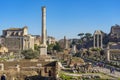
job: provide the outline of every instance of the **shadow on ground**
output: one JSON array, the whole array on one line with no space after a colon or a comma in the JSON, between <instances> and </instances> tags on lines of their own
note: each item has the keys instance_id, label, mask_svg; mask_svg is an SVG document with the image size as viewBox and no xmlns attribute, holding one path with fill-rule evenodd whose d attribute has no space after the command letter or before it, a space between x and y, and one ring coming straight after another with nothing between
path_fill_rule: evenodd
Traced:
<instances>
[{"instance_id":1,"label":"shadow on ground","mask_svg":"<svg viewBox=\"0 0 120 80\"><path fill-rule=\"evenodd\" d=\"M30 76L25 78L24 80L58 80L53 77L44 77L36 75L37 76Z\"/></svg>"}]
</instances>

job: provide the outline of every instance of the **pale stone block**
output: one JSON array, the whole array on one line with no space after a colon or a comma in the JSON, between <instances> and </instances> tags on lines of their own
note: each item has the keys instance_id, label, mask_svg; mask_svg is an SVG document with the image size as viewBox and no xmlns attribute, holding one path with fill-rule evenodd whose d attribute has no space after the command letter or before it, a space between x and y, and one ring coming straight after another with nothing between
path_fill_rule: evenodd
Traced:
<instances>
[{"instance_id":1,"label":"pale stone block","mask_svg":"<svg viewBox=\"0 0 120 80\"><path fill-rule=\"evenodd\" d=\"M47 55L47 48L40 48L40 55Z\"/></svg>"},{"instance_id":2,"label":"pale stone block","mask_svg":"<svg viewBox=\"0 0 120 80\"><path fill-rule=\"evenodd\" d=\"M1 68L0 70L3 71L4 71L4 64L2 63L0 64Z\"/></svg>"}]
</instances>

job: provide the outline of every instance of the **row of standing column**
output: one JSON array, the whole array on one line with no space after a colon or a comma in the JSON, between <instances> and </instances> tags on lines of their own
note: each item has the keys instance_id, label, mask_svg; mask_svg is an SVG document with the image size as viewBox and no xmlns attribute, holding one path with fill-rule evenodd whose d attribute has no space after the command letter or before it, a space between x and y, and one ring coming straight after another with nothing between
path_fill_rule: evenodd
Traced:
<instances>
[{"instance_id":1,"label":"row of standing column","mask_svg":"<svg viewBox=\"0 0 120 80\"><path fill-rule=\"evenodd\" d=\"M93 45L94 45L94 49L95 47L102 48L102 35L99 34L97 34L97 38L96 38L96 35L94 35L94 44ZM99 39L99 36L100 36L100 39ZM96 45L97 42L97 45ZM98 39L96 40L96 39ZM99 44L100 43L100 44Z\"/></svg>"}]
</instances>

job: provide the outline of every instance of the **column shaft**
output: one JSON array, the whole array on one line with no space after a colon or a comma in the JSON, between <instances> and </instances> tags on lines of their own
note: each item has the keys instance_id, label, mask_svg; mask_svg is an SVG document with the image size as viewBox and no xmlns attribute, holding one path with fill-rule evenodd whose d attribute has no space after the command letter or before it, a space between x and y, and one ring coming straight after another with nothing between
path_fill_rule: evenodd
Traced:
<instances>
[{"instance_id":1,"label":"column shaft","mask_svg":"<svg viewBox=\"0 0 120 80\"><path fill-rule=\"evenodd\" d=\"M44 7L42 7L42 44L46 45L46 8Z\"/></svg>"}]
</instances>

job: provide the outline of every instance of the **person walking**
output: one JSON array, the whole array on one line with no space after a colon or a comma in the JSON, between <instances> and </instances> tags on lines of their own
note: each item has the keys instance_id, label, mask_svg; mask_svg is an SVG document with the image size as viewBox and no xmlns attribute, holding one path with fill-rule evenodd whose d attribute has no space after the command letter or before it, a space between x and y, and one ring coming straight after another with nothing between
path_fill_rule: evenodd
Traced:
<instances>
[{"instance_id":1,"label":"person walking","mask_svg":"<svg viewBox=\"0 0 120 80\"><path fill-rule=\"evenodd\" d=\"M112 68L110 66L110 73L112 73Z\"/></svg>"},{"instance_id":2,"label":"person walking","mask_svg":"<svg viewBox=\"0 0 120 80\"><path fill-rule=\"evenodd\" d=\"M113 66L112 71L113 75L115 72L115 68Z\"/></svg>"}]
</instances>

